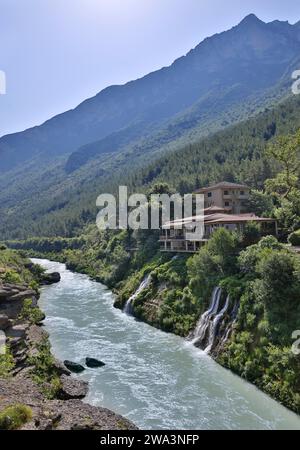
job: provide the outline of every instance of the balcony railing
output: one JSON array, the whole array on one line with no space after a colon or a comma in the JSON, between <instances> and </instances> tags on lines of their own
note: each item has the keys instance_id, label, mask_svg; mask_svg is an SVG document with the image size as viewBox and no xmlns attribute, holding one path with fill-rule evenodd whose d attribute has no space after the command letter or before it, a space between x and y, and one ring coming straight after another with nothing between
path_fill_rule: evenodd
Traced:
<instances>
[{"instance_id":1,"label":"balcony railing","mask_svg":"<svg viewBox=\"0 0 300 450\"><path fill-rule=\"evenodd\" d=\"M187 241L188 242L201 242L197 240L193 241L192 241L185 236L167 236L167 237L162 235L159 239L160 242L174 241L183 242ZM206 240L208 240L210 236L207 234L206 234L202 237L201 241Z\"/></svg>"},{"instance_id":2,"label":"balcony railing","mask_svg":"<svg viewBox=\"0 0 300 450\"><path fill-rule=\"evenodd\" d=\"M177 240L184 240L187 238L183 235L179 236L170 236L160 235L160 241L164 241Z\"/></svg>"}]
</instances>

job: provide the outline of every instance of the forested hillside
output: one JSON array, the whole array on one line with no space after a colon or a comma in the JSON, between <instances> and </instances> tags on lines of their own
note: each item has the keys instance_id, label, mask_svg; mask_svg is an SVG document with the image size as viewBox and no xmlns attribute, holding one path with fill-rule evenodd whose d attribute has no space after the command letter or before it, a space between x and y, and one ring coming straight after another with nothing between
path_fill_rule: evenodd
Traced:
<instances>
[{"instance_id":1,"label":"forested hillside","mask_svg":"<svg viewBox=\"0 0 300 450\"><path fill-rule=\"evenodd\" d=\"M184 255L159 252L158 231L98 231L95 225L89 225L79 238L35 238L20 242L7 242L11 246L36 255L66 262L69 268L85 273L113 288L119 294L115 305L122 309L131 297L130 312L138 318L166 331L175 333L188 338L195 329L197 322L209 306L212 293L217 287L223 291L221 301L227 305L211 344L208 348L206 334L195 344L206 350L222 364L253 383L296 412L300 411L299 357L292 349L294 332L299 329L300 258L296 248L300 246L300 128L294 133L270 138L276 126L272 125L272 132L267 136L264 132L261 136L265 144L258 156L262 162L267 162L271 170L260 172L261 189L252 190L249 200L249 211L277 218L280 231L280 242L273 236L261 237L257 224L249 223L242 234L221 228L214 232L209 242L194 255ZM149 188L149 192L170 192L173 188L166 183L159 182ZM244 129L254 137L256 133L261 134L264 129L261 119L258 128L248 126Z\"/></svg>"},{"instance_id":2,"label":"forested hillside","mask_svg":"<svg viewBox=\"0 0 300 450\"><path fill-rule=\"evenodd\" d=\"M0 232L5 237L21 238L31 235L55 235L70 236L78 233L87 220L92 221L95 216L94 199L99 193L112 191L119 180L124 184L146 184L156 177L160 170L155 163L148 173L146 168L150 163L171 151L187 152L186 146L191 146L191 155L202 139L214 133L271 108L290 93L292 71L300 66L300 50L299 23L294 25L277 21L266 24L253 15L249 15L237 27L206 39L184 57L178 59L172 65L123 86L113 86L106 89L93 98L84 102L75 109L55 117L44 124L24 132L2 137L0 141ZM222 176L216 169L231 152L229 148L224 151L215 140L215 148L208 157L209 161L199 155L194 168L198 170L202 182ZM196 179L189 161L182 168L180 190L190 187ZM252 158L254 153L247 149L241 151L238 159ZM206 177L201 175L205 163L214 170ZM266 130L266 140L273 131L270 123L270 130ZM238 178L241 174L235 172L234 177ZM141 168L146 177L141 178ZM223 172L226 177L226 163ZM177 174L171 170L170 176ZM245 142L239 143L244 148Z\"/></svg>"},{"instance_id":3,"label":"forested hillside","mask_svg":"<svg viewBox=\"0 0 300 450\"><path fill-rule=\"evenodd\" d=\"M109 169L111 161L106 162L106 172L95 164L91 164L71 178L67 178L62 184L56 183L57 173L54 168L49 171L49 178L40 175L17 182L11 178L11 190L14 194L12 200L6 197L5 190L0 195L2 202L0 225L0 232L3 239L26 238L32 236L61 236L69 237L79 235L87 223L95 223L96 211L95 201L98 195L104 192L117 192L119 184L127 185L131 191L147 191L154 182L167 182L175 189L182 193L191 191L210 182L223 180L243 182L254 188L261 188L266 178L270 178L277 169L276 163L264 156L265 147L279 135L293 132L300 127L300 97L294 96L273 108L267 109L254 118L215 134L196 143L187 145L162 157L156 157L154 162L148 163L142 158L128 163L128 154L125 159L120 158L112 173ZM26 193L29 198L23 201L24 183L26 183Z\"/></svg>"}]
</instances>

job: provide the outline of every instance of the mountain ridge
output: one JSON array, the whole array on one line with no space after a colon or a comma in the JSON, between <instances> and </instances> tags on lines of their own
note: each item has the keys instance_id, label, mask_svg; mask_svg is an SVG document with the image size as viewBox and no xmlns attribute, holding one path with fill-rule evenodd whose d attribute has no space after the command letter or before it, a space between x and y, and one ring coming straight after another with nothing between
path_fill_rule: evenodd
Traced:
<instances>
[{"instance_id":1,"label":"mountain ridge","mask_svg":"<svg viewBox=\"0 0 300 450\"><path fill-rule=\"evenodd\" d=\"M93 211L96 198L100 191L109 193L127 173L130 180L139 178L139 171L164 155L172 154L200 142L205 138L257 115L267 108L273 108L291 94L293 70L300 67L300 37L299 28L285 22L265 23L251 16L233 28L205 40L186 55L178 59L170 66L123 85L110 86L91 98L83 102L74 109L49 119L45 124L15 135L4 136L0 141L0 229L6 236L19 237L28 234L44 235L48 233L50 221L56 222L55 233L65 236L82 227L82 217L88 216L83 210ZM146 181L153 178L145 174ZM69 223L63 223L66 216Z\"/></svg>"},{"instance_id":2,"label":"mountain ridge","mask_svg":"<svg viewBox=\"0 0 300 450\"><path fill-rule=\"evenodd\" d=\"M284 40L292 40L285 49L283 60L279 59L281 67L285 59L291 61L292 52L287 50L295 46L300 49L300 38L295 39L295 26L279 21L266 23L251 14L230 30L219 33L205 39L185 55L177 59L170 65L122 85L113 85L104 89L94 96L82 102L76 107L49 119L41 125L33 127L25 131L4 136L0 140L1 172L5 172L29 159L38 155L47 159L50 152L53 157L75 153L81 148L106 138L115 133L139 123L140 127L139 136L143 136L143 125L149 125L154 129L160 127L162 123L189 108L195 103L201 94L222 85L223 81L219 74L225 62L239 55L240 45L248 51L249 55L242 55L245 61L238 67L250 76L244 66L257 50L256 45L272 47L274 53L273 34L282 35L284 29L289 28ZM230 82L234 74L230 72L230 66L225 74ZM262 70L261 83L266 86L265 75ZM250 38L249 45L245 40L245 33ZM284 46L281 38L277 43ZM275 79L270 78L270 83L274 83ZM264 33L264 39L259 35ZM278 67L275 71L278 76ZM236 49L235 55L232 49ZM202 58L206 58L204 63Z\"/></svg>"}]
</instances>

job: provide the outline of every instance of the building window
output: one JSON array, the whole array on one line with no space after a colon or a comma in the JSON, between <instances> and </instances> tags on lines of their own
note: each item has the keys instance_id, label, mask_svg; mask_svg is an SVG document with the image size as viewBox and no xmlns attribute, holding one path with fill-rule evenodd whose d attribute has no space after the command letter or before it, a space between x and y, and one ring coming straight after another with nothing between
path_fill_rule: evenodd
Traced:
<instances>
[{"instance_id":1,"label":"building window","mask_svg":"<svg viewBox=\"0 0 300 450\"><path fill-rule=\"evenodd\" d=\"M245 195L245 191L240 191L240 195L244 196Z\"/></svg>"},{"instance_id":2,"label":"building window","mask_svg":"<svg viewBox=\"0 0 300 450\"><path fill-rule=\"evenodd\" d=\"M225 196L229 195L229 191L227 190L225 190L224 193L224 195L227 195Z\"/></svg>"},{"instance_id":3,"label":"building window","mask_svg":"<svg viewBox=\"0 0 300 450\"><path fill-rule=\"evenodd\" d=\"M225 202L225 207L229 207L230 205L230 203L229 202Z\"/></svg>"},{"instance_id":4,"label":"building window","mask_svg":"<svg viewBox=\"0 0 300 450\"><path fill-rule=\"evenodd\" d=\"M212 197L212 193L210 191L208 194L209 199L210 198Z\"/></svg>"}]
</instances>

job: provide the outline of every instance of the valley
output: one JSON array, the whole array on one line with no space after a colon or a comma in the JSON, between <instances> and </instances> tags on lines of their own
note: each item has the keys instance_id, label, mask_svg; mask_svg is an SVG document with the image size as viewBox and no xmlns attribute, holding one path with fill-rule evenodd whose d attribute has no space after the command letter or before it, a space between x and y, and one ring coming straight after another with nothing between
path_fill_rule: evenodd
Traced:
<instances>
[{"instance_id":1,"label":"valley","mask_svg":"<svg viewBox=\"0 0 300 450\"><path fill-rule=\"evenodd\" d=\"M39 279L32 278L24 264L24 258L32 258L45 269L62 273L59 284L41 287L41 309L46 312L45 324L55 357L80 363L87 357L106 359L100 370L86 369L78 378L89 383L90 389L86 399L97 420L117 428L181 429L299 429L300 399L300 361L293 336L300 328L300 95L295 95L292 74L300 68L300 22L292 24L280 21L264 22L251 13L231 29L207 38L171 65L123 85L110 86L71 110L54 117L39 126L0 138L0 262L5 268L0 274L0 285L7 274L32 285L39 296ZM186 237L187 228L197 220L194 213L178 232L171 216L168 228L161 218L156 229L97 229L96 220L99 209L95 201L100 194L113 194L118 201L119 186L127 186L128 194L141 193L150 201L152 194L182 195L203 192L205 201L203 239L197 242ZM53 370L50 348L47 343L47 357L51 360L49 384L58 389L57 372ZM115 411L126 419L101 414L100 420L95 406ZM6 256L12 259L12 271L6 267ZM7 376L13 370L5 359Z\"/></svg>"}]
</instances>

